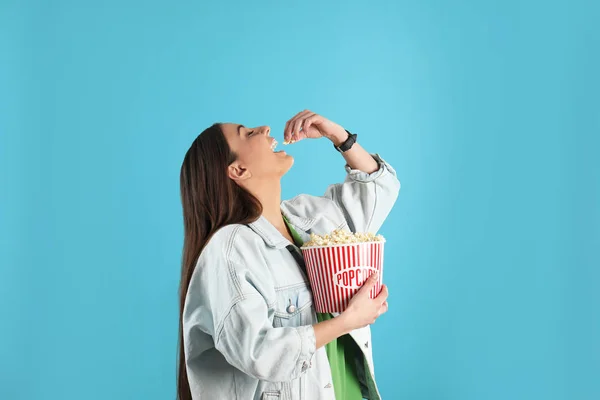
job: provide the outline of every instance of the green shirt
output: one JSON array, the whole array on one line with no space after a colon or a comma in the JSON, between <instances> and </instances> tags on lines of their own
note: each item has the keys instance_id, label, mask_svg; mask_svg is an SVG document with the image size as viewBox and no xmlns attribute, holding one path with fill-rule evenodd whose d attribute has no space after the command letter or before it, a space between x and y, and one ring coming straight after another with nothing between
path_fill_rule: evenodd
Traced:
<instances>
[{"instance_id":1,"label":"green shirt","mask_svg":"<svg viewBox=\"0 0 600 400\"><path fill-rule=\"evenodd\" d=\"M330 365L336 399L345 400L363 400L356 368L356 348L351 337L346 334L325 345L326 351ZM299 234L294 230L285 217L283 217L298 248L303 245L303 241ZM317 313L318 322L320 322L334 318L331 313Z\"/></svg>"}]
</instances>

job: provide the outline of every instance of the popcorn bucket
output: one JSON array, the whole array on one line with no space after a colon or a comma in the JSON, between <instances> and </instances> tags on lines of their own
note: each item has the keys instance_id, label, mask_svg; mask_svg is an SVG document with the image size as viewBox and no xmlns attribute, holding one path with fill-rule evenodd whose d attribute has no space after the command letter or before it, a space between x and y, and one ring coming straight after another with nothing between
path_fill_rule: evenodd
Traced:
<instances>
[{"instance_id":1,"label":"popcorn bucket","mask_svg":"<svg viewBox=\"0 0 600 400\"><path fill-rule=\"evenodd\" d=\"M380 292L382 287L383 271L384 239L380 241L321 246L314 246L301 248L305 261L312 289L316 311L320 313L343 312L347 307L350 300L373 272L379 272L378 281L369 294L371 298L375 298Z\"/></svg>"}]
</instances>

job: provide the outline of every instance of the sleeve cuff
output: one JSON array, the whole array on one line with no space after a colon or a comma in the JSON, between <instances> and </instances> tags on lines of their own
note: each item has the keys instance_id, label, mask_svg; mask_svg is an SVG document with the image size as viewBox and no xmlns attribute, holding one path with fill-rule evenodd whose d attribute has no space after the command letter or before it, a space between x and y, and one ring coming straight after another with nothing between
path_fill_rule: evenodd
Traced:
<instances>
[{"instance_id":1,"label":"sleeve cuff","mask_svg":"<svg viewBox=\"0 0 600 400\"><path fill-rule=\"evenodd\" d=\"M316 351L316 338L313 326L311 325L297 327L297 331L300 336L301 340L301 347L297 365L297 372L301 374L305 373L307 369L312 366L312 358Z\"/></svg>"},{"instance_id":2,"label":"sleeve cuff","mask_svg":"<svg viewBox=\"0 0 600 400\"><path fill-rule=\"evenodd\" d=\"M378 178L387 170L395 175L395 170L376 153L370 154L379 166L379 169L369 174L363 171L357 169L353 169L346 163L345 167L349 179L360 182L372 182Z\"/></svg>"}]
</instances>

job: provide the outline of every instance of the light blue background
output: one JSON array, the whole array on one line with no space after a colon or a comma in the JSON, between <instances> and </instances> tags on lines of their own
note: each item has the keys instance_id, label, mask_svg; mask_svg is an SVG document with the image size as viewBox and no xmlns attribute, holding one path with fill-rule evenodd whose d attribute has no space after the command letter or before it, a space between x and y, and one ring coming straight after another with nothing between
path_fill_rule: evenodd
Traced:
<instances>
[{"instance_id":1,"label":"light blue background","mask_svg":"<svg viewBox=\"0 0 600 400\"><path fill-rule=\"evenodd\" d=\"M216 120L270 125L278 138L287 118L308 107L358 133L364 148L381 155L397 169L403 185L399 200L381 231L387 238L385 279L390 289L390 311L373 326L376 373L384 399L468 400L497 399L591 400L600 398L600 165L600 51L599 6L594 1L421 1L409 2L225 1L29 2L2 0L0 10L0 297L0 400L174 399L177 328L177 294L182 238L178 177L183 155L197 134ZM343 160L326 141L305 141L289 148L297 163L283 181L285 198L303 192L318 194L344 177Z\"/></svg>"}]
</instances>

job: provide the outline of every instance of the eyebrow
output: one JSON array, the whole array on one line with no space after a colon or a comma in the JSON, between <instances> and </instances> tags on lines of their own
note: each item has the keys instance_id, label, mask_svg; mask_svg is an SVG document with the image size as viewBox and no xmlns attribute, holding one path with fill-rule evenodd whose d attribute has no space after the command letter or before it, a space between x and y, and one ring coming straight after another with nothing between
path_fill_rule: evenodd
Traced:
<instances>
[{"instance_id":1,"label":"eyebrow","mask_svg":"<svg viewBox=\"0 0 600 400\"><path fill-rule=\"evenodd\" d=\"M238 125L237 129L239 137L240 135L241 137L241 129L246 127L242 126L244 125Z\"/></svg>"}]
</instances>

